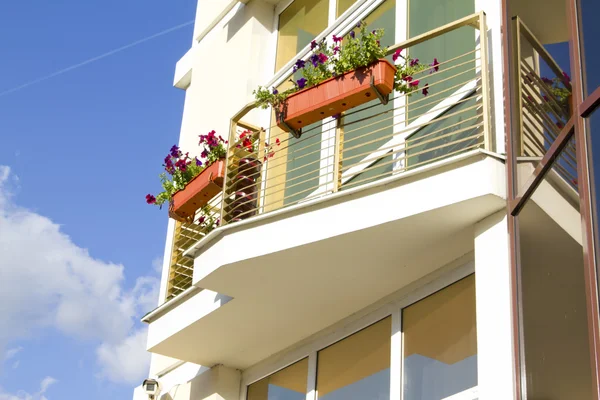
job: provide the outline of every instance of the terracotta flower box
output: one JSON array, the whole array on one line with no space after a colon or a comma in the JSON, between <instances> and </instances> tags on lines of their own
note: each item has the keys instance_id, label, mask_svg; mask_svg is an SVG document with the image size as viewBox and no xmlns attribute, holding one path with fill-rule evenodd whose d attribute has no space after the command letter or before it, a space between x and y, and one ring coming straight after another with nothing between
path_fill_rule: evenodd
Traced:
<instances>
[{"instance_id":1,"label":"terracotta flower box","mask_svg":"<svg viewBox=\"0 0 600 400\"><path fill-rule=\"evenodd\" d=\"M206 205L210 200L221 192L223 185L226 167L225 160L220 160L215 162L205 169L188 183L185 188L175 193L173 196L169 211L169 216L174 219L181 221L185 221L194 216L195 212L200 208Z\"/></svg>"},{"instance_id":2,"label":"terracotta flower box","mask_svg":"<svg viewBox=\"0 0 600 400\"><path fill-rule=\"evenodd\" d=\"M290 95L286 100L285 104L278 114L278 126L285 131L298 131L303 127L332 116L375 99L386 96L393 91L396 68L385 59L381 59L371 66L348 72L338 77L328 79L317 85Z\"/></svg>"}]
</instances>

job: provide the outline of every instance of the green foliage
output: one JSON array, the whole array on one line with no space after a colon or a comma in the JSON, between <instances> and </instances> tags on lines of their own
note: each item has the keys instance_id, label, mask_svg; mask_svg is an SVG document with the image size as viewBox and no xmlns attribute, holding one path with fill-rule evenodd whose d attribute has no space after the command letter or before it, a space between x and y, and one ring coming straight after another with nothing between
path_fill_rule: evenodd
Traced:
<instances>
[{"instance_id":1,"label":"green foliage","mask_svg":"<svg viewBox=\"0 0 600 400\"><path fill-rule=\"evenodd\" d=\"M300 90L314 86L330 78L339 76L348 72L369 66L386 56L388 47L382 47L380 42L384 34L383 28L368 32L366 22L361 22L343 38L333 35L331 44L324 39L319 42L311 41L311 55L305 60L297 60L294 67L294 72L300 71L301 78L291 82L295 85L286 91L279 92L274 88L270 89L261 86L253 92L258 106L265 109L271 106L277 110L282 108L288 96ZM425 70L427 66L419 64L418 60L402 57L400 48L394 55L394 62L400 59L405 63L396 65L395 89L409 95L415 91L419 90L419 80L411 78L413 74ZM437 71L437 59L433 64Z\"/></svg>"}]
</instances>

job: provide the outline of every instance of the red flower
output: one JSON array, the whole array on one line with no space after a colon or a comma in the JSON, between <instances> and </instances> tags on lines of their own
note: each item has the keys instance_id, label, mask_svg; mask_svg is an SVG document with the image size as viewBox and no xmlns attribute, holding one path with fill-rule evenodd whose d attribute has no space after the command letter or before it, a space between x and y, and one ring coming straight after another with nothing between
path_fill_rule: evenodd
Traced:
<instances>
[{"instance_id":1,"label":"red flower","mask_svg":"<svg viewBox=\"0 0 600 400\"><path fill-rule=\"evenodd\" d=\"M154 204L156 203L156 199L153 195L149 194L146 195L146 200L147 204Z\"/></svg>"},{"instance_id":2,"label":"red flower","mask_svg":"<svg viewBox=\"0 0 600 400\"><path fill-rule=\"evenodd\" d=\"M433 68L430 69L430 74L434 72L438 72L439 70L439 63L437 59L438 58L434 58L433 62L429 65Z\"/></svg>"},{"instance_id":3,"label":"red flower","mask_svg":"<svg viewBox=\"0 0 600 400\"><path fill-rule=\"evenodd\" d=\"M279 147L280 143L280 139L278 137L276 140L276 143Z\"/></svg>"},{"instance_id":4,"label":"red flower","mask_svg":"<svg viewBox=\"0 0 600 400\"><path fill-rule=\"evenodd\" d=\"M401 57L401 53L403 50L404 49L400 48L395 51L395 52L392 56L392 58L394 62L400 57Z\"/></svg>"},{"instance_id":5,"label":"red flower","mask_svg":"<svg viewBox=\"0 0 600 400\"><path fill-rule=\"evenodd\" d=\"M319 62L323 64L324 63L328 60L328 58L324 53L320 53L318 56Z\"/></svg>"},{"instance_id":6,"label":"red flower","mask_svg":"<svg viewBox=\"0 0 600 400\"><path fill-rule=\"evenodd\" d=\"M412 80L409 82L409 86L413 87L418 86L420 81L418 80Z\"/></svg>"}]
</instances>

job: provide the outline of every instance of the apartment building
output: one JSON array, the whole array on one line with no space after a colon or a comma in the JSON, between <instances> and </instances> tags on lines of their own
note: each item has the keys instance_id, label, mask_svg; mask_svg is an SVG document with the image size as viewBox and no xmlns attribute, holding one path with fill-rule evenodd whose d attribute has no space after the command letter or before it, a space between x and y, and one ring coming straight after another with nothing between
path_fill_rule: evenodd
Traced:
<instances>
[{"instance_id":1,"label":"apartment building","mask_svg":"<svg viewBox=\"0 0 600 400\"><path fill-rule=\"evenodd\" d=\"M159 381L161 400L343 400L600 399L596 205L592 155L600 120L600 73L595 17L600 14L598 0L199 0L192 45L175 67L174 86L186 91L179 147L198 156L198 135L214 130L229 140L223 182L206 207L220 226L207 230L196 214L184 222L169 219L159 304L142 319L149 325L147 349L153 355L148 376ZM428 89L408 96L397 91L291 132L278 125L273 110L257 108L252 92L260 85L282 92L297 78L297 60L308 60L312 43L348 35L362 20L370 29L383 29L389 58L399 50L428 66L418 76ZM251 135L256 144L250 151L240 144L244 135ZM143 387L134 390L134 400L148 399Z\"/></svg>"}]
</instances>

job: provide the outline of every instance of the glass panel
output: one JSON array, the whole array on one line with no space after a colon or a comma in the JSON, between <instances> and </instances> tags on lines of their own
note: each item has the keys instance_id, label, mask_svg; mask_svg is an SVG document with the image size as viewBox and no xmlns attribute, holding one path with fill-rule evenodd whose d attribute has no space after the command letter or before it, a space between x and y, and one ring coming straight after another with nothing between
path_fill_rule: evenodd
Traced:
<instances>
[{"instance_id":1,"label":"glass panel","mask_svg":"<svg viewBox=\"0 0 600 400\"><path fill-rule=\"evenodd\" d=\"M597 38L600 38L600 24L598 24L598 17L600 14L600 2L597 0L580 0L581 6L582 23L581 23L583 35L582 42L583 47L582 52L585 64L584 68L586 72L585 88L587 89L587 94L591 94L596 88L600 87L600 43Z\"/></svg>"},{"instance_id":2,"label":"glass panel","mask_svg":"<svg viewBox=\"0 0 600 400\"><path fill-rule=\"evenodd\" d=\"M594 214L594 218L593 222L595 226L595 232L598 232L599 220L598 198L600 195L600 115L600 109L598 109L586 119L587 135L591 144L590 148L588 148L589 154L588 153L591 184L592 204ZM596 265L600 266L600 260L596 259ZM600 252L596 252L596 258L600 257ZM600 240L596 236L596 241ZM596 244L598 249L598 242Z\"/></svg>"},{"instance_id":3,"label":"glass panel","mask_svg":"<svg viewBox=\"0 0 600 400\"><path fill-rule=\"evenodd\" d=\"M392 110L394 102L390 101L387 105L381 105L377 99L356 109L348 111L343 117L344 143L342 155L342 167L343 171L358 163L376 149L392 138L393 128ZM365 19L368 31L376 29L384 29L384 35L380 42L384 46L392 46L395 42L395 0L386 0ZM380 172L375 172L371 169L370 176L378 175L387 170L391 171L392 165L388 163L384 169L377 168ZM365 182L361 174L353 178L353 182ZM373 163L379 160L373 159Z\"/></svg>"},{"instance_id":4,"label":"glass panel","mask_svg":"<svg viewBox=\"0 0 600 400\"><path fill-rule=\"evenodd\" d=\"M449 95L459 90L462 85L475 77L475 52L475 45L476 31L470 27L464 27L412 47L409 52L412 59L419 59L422 64L432 64L434 57L442 64L434 75L420 74L419 77L422 81L430 86L429 107L423 107L422 95L414 95L409 98L409 115L410 119L422 114ZM429 31L473 13L474 9L474 0L411 0L409 4L409 38ZM437 93L444 93L439 96L431 96Z\"/></svg>"},{"instance_id":5,"label":"glass panel","mask_svg":"<svg viewBox=\"0 0 600 400\"><path fill-rule=\"evenodd\" d=\"M402 319L404 339L404 400L440 400L477 386L477 361L475 283L474 274L404 309Z\"/></svg>"},{"instance_id":6,"label":"glass panel","mask_svg":"<svg viewBox=\"0 0 600 400\"><path fill-rule=\"evenodd\" d=\"M336 17L338 17L351 7L357 0L337 0L337 8Z\"/></svg>"},{"instance_id":7,"label":"glass panel","mask_svg":"<svg viewBox=\"0 0 600 400\"><path fill-rule=\"evenodd\" d=\"M306 400L306 395L308 368L308 357L279 371L248 386L247 396L247 400Z\"/></svg>"},{"instance_id":8,"label":"glass panel","mask_svg":"<svg viewBox=\"0 0 600 400\"><path fill-rule=\"evenodd\" d=\"M296 54L306 46L328 26L328 15L329 7L328 0L294 0L279 16L278 36L275 71L277 71L296 56Z\"/></svg>"},{"instance_id":9,"label":"glass panel","mask_svg":"<svg viewBox=\"0 0 600 400\"><path fill-rule=\"evenodd\" d=\"M407 168L416 167L473 149L483 142L482 131L479 126L480 121L476 107L477 103L475 97L471 96L463 102L444 113L438 121L426 126L406 140Z\"/></svg>"},{"instance_id":10,"label":"glass panel","mask_svg":"<svg viewBox=\"0 0 600 400\"><path fill-rule=\"evenodd\" d=\"M581 238L581 226L577 191L565 178L557 164L548 173L518 216L522 303L522 334L524 341L521 345L524 352L527 394L529 399L566 399L583 400L592 399L592 381L588 340L588 331L585 298L585 287Z\"/></svg>"},{"instance_id":11,"label":"glass panel","mask_svg":"<svg viewBox=\"0 0 600 400\"><path fill-rule=\"evenodd\" d=\"M390 381L391 322L391 316L343 340L332 345L318 353L317 376L317 388L318 398L322 400L382 400L389 399Z\"/></svg>"}]
</instances>

